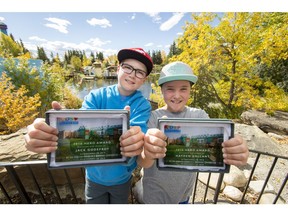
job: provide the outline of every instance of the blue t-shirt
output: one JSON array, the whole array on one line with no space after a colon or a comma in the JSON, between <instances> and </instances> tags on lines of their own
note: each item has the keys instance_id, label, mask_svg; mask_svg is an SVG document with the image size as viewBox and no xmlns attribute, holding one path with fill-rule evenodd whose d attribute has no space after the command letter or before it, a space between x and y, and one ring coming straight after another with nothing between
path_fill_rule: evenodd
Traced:
<instances>
[{"instance_id":1,"label":"blue t-shirt","mask_svg":"<svg viewBox=\"0 0 288 216\"><path fill-rule=\"evenodd\" d=\"M135 91L132 95L126 96L120 95L116 83L115 85L104 87L91 91L84 99L81 109L124 109L125 106L130 105L130 126L140 126L143 133L146 133L147 129L147 123L149 119L151 110L151 106L147 99L146 100L139 90ZM136 156L130 159L128 164L122 165L96 166L90 167L86 167L86 177L91 181L103 185L107 186L116 185L122 184L126 182L131 178L131 174L137 165Z\"/></svg>"}]
</instances>

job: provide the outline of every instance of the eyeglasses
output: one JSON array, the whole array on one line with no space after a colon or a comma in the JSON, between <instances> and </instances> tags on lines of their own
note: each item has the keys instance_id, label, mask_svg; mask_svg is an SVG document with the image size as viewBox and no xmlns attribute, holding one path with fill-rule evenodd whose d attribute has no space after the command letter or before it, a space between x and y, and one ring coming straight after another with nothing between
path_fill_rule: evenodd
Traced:
<instances>
[{"instance_id":1,"label":"eyeglasses","mask_svg":"<svg viewBox=\"0 0 288 216\"><path fill-rule=\"evenodd\" d=\"M121 67L124 73L129 74L131 74L134 70L135 72L135 76L140 79L144 79L146 76L146 72L142 70L133 68L131 65L124 63L123 64L122 62Z\"/></svg>"}]
</instances>

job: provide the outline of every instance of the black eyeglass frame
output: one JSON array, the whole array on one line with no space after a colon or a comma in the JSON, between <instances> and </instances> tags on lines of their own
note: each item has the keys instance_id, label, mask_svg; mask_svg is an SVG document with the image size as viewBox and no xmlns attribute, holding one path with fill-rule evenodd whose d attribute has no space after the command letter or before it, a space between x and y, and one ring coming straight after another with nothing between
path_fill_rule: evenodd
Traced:
<instances>
[{"instance_id":1,"label":"black eyeglass frame","mask_svg":"<svg viewBox=\"0 0 288 216\"><path fill-rule=\"evenodd\" d=\"M144 71L140 69L136 69L132 66L126 63L121 63L120 65L124 73L129 74L131 74L134 70L135 72L135 76L140 79L145 79L147 76L147 72ZM139 78L139 74L144 74L143 75L143 78L142 75L140 75L140 77ZM126 68L123 68L123 66L126 66ZM128 69L129 71L126 70Z\"/></svg>"}]
</instances>

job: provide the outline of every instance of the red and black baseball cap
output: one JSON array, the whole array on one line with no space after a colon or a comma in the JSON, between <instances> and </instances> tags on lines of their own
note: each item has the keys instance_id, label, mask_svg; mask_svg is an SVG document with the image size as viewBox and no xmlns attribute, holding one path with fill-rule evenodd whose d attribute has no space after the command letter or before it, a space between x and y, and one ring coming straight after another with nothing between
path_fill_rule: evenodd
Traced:
<instances>
[{"instance_id":1,"label":"red and black baseball cap","mask_svg":"<svg viewBox=\"0 0 288 216\"><path fill-rule=\"evenodd\" d=\"M127 59L135 59L141 62L146 66L147 70L147 76L149 75L153 68L153 63L152 59L148 53L146 52L141 48L129 48L127 49L123 49L119 51L117 56L120 63L124 60Z\"/></svg>"}]
</instances>

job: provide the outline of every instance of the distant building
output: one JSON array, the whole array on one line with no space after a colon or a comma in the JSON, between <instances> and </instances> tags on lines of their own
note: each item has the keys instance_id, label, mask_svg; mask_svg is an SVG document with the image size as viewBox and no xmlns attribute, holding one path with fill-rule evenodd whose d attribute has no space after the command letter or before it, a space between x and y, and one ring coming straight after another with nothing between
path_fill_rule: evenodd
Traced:
<instances>
[{"instance_id":1,"label":"distant building","mask_svg":"<svg viewBox=\"0 0 288 216\"><path fill-rule=\"evenodd\" d=\"M99 62L94 62L92 66L92 70L93 72L96 77L102 77L102 68L101 70L102 64Z\"/></svg>"},{"instance_id":2,"label":"distant building","mask_svg":"<svg viewBox=\"0 0 288 216\"><path fill-rule=\"evenodd\" d=\"M94 62L92 66L85 66L83 69L84 75L89 76L97 77L101 77L102 75L102 68L101 70L102 64L98 62Z\"/></svg>"},{"instance_id":3,"label":"distant building","mask_svg":"<svg viewBox=\"0 0 288 216\"><path fill-rule=\"evenodd\" d=\"M7 29L8 29L6 24L2 22L0 22L0 32L4 33L5 35L9 35L7 33Z\"/></svg>"},{"instance_id":4,"label":"distant building","mask_svg":"<svg viewBox=\"0 0 288 216\"><path fill-rule=\"evenodd\" d=\"M117 78L117 66L109 66L105 68L104 73L104 77L107 78Z\"/></svg>"}]
</instances>

